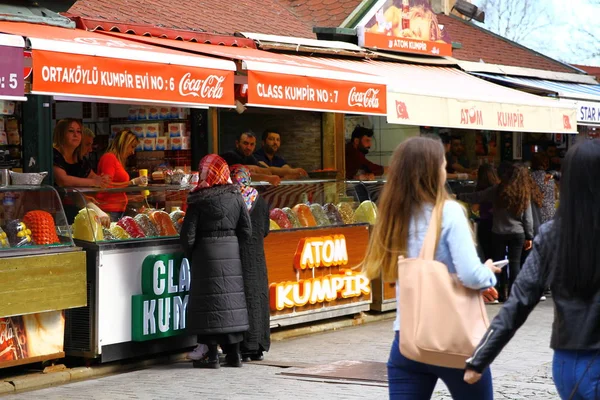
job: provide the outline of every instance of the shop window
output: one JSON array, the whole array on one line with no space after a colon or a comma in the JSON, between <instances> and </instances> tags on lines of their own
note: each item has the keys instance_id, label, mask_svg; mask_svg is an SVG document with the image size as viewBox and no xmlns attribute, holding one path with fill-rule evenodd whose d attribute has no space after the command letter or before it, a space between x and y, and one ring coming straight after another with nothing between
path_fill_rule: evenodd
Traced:
<instances>
[{"instance_id":1,"label":"shop window","mask_svg":"<svg viewBox=\"0 0 600 400\"><path fill-rule=\"evenodd\" d=\"M92 113L92 103L82 103L82 118L85 119L89 119L93 118Z\"/></svg>"},{"instance_id":2,"label":"shop window","mask_svg":"<svg viewBox=\"0 0 600 400\"><path fill-rule=\"evenodd\" d=\"M106 103L98 103L96 104L97 114L97 118L108 118L109 116L109 105Z\"/></svg>"}]
</instances>

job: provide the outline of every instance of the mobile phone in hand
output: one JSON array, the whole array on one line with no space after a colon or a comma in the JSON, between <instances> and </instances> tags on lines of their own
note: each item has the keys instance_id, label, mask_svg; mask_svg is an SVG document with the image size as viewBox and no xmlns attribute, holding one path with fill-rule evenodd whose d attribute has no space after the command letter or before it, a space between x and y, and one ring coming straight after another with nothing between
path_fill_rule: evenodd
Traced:
<instances>
[{"instance_id":1,"label":"mobile phone in hand","mask_svg":"<svg viewBox=\"0 0 600 400\"><path fill-rule=\"evenodd\" d=\"M506 266L510 262L507 260L499 260L501 261L496 261L492 263L495 266L499 268L502 268Z\"/></svg>"}]
</instances>

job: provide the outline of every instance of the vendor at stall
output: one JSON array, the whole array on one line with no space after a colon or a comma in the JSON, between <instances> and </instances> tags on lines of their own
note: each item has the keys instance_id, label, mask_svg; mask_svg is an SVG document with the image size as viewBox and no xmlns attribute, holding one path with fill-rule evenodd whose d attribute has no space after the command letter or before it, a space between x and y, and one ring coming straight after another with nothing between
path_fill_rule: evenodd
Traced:
<instances>
[{"instance_id":1,"label":"vendor at stall","mask_svg":"<svg viewBox=\"0 0 600 400\"><path fill-rule=\"evenodd\" d=\"M374 134L373 130L362 126L357 126L352 133L351 140L346 144L345 154L346 179L351 180L355 179L364 180L371 180L378 176L383 175L387 170L387 168L369 161L366 157L372 145L372 139Z\"/></svg>"},{"instance_id":2,"label":"vendor at stall","mask_svg":"<svg viewBox=\"0 0 600 400\"><path fill-rule=\"evenodd\" d=\"M100 159L98 165L98 173L110 177L111 181L111 187L116 188L121 188L133 185L144 185L148 183L148 176L142 176L131 179L124 167L128 158L135 153L135 149L139 143L139 139L132 131L125 130L118 133L108 147L105 154ZM110 214L111 220L116 221L122 217L127 208L128 200L126 193L98 193L97 199L101 207Z\"/></svg>"},{"instance_id":3,"label":"vendor at stall","mask_svg":"<svg viewBox=\"0 0 600 400\"><path fill-rule=\"evenodd\" d=\"M253 155L256 145L256 137L254 133L250 131L242 132L235 142L235 149L224 153L220 155L227 163L230 167L234 165L245 165L251 172L253 182L254 181L263 181L268 182L275 186L279 185L281 181L280 177L272 173L269 168L259 166L259 162Z\"/></svg>"},{"instance_id":4,"label":"vendor at stall","mask_svg":"<svg viewBox=\"0 0 600 400\"><path fill-rule=\"evenodd\" d=\"M88 160L82 157L81 147L82 137L82 125L80 121L70 118L59 120L56 125L53 134L53 169L55 184L59 187L105 187L110 184L111 178L103 175L94 173ZM72 222L79 209L85 206L74 199L65 197L63 203L69 222ZM98 214L102 223L106 225L110 222L107 215L95 205L91 198L86 198L87 206L94 209Z\"/></svg>"},{"instance_id":5,"label":"vendor at stall","mask_svg":"<svg viewBox=\"0 0 600 400\"><path fill-rule=\"evenodd\" d=\"M446 153L446 169L448 174L472 174L477 171L468 168L468 161L464 154L464 146L460 137L455 136L450 139L450 147L449 152Z\"/></svg>"},{"instance_id":6,"label":"vendor at stall","mask_svg":"<svg viewBox=\"0 0 600 400\"><path fill-rule=\"evenodd\" d=\"M271 173L285 179L296 179L303 178L308 176L307 172L301 168L292 168L283 157L276 155L281 145L281 136L276 129L266 129L262 135L262 148L256 151L253 155L258 161L258 165L270 169Z\"/></svg>"}]
</instances>

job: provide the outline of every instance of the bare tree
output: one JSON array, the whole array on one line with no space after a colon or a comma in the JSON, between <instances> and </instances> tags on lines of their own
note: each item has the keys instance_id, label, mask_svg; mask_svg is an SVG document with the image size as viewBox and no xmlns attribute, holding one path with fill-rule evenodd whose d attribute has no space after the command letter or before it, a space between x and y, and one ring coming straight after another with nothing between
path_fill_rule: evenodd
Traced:
<instances>
[{"instance_id":1,"label":"bare tree","mask_svg":"<svg viewBox=\"0 0 600 400\"><path fill-rule=\"evenodd\" d=\"M484 10L486 15L484 27L493 32L510 40L520 43L527 43L532 35L549 27L552 23L551 13L547 11L546 1L532 0L477 0L480 8Z\"/></svg>"},{"instance_id":2,"label":"bare tree","mask_svg":"<svg viewBox=\"0 0 600 400\"><path fill-rule=\"evenodd\" d=\"M595 31L591 29L589 24L582 23L577 27L577 31L583 40L577 41L580 43L577 47L577 51L586 55L589 59L600 58L600 31L598 27ZM598 11L593 15L598 15L597 12L600 12L600 0L587 0L587 4L598 8ZM595 17L591 19L591 27L596 27Z\"/></svg>"}]
</instances>

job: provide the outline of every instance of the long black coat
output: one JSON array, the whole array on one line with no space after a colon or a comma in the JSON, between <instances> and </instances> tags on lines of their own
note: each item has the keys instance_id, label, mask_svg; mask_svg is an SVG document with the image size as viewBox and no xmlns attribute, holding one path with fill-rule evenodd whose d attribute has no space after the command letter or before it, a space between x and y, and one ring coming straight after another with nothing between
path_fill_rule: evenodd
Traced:
<instances>
[{"instance_id":1,"label":"long black coat","mask_svg":"<svg viewBox=\"0 0 600 400\"><path fill-rule=\"evenodd\" d=\"M270 347L270 326L269 293L267 270L264 248L264 237L268 236L270 224L268 203L259 195L250 212L252 227L252 236L247 240L241 240L240 249L243 271L244 283L249 320L249 329L244 335L244 340L242 344L242 352L268 351Z\"/></svg>"},{"instance_id":2,"label":"long black coat","mask_svg":"<svg viewBox=\"0 0 600 400\"><path fill-rule=\"evenodd\" d=\"M188 196L188 208L181 231L180 240L187 256L191 258L191 285L187 310L187 326L190 333L200 335L214 335L243 332L249 328L238 239L243 240L251 237L251 224L246 206L237 187L230 185L202 189Z\"/></svg>"}]
</instances>

